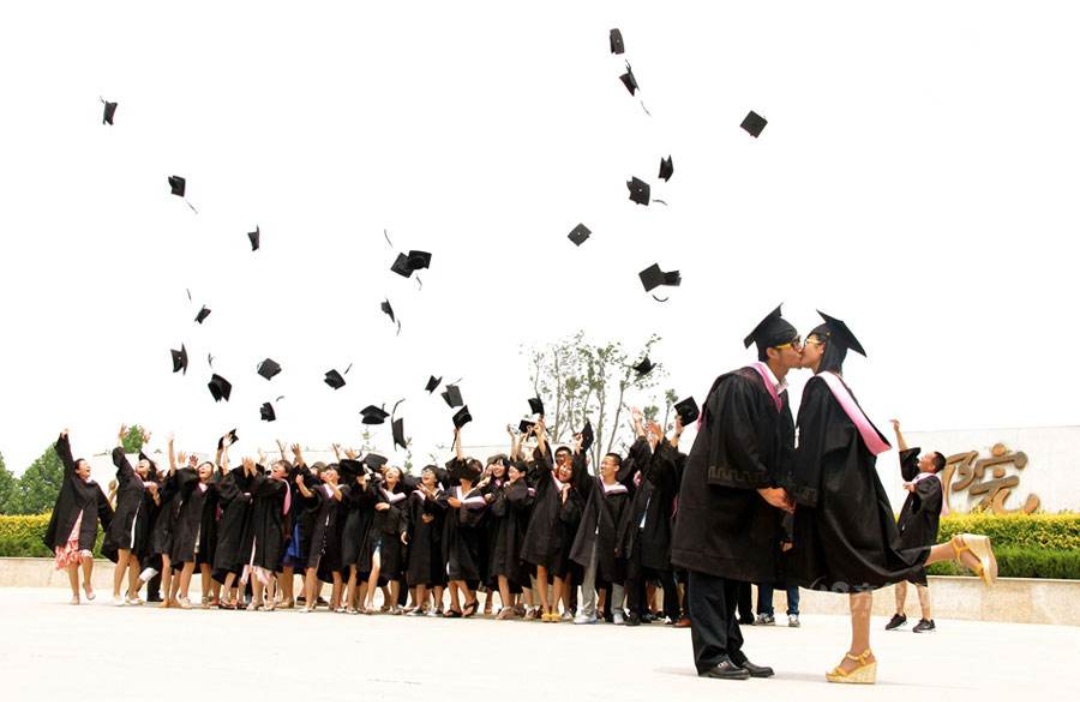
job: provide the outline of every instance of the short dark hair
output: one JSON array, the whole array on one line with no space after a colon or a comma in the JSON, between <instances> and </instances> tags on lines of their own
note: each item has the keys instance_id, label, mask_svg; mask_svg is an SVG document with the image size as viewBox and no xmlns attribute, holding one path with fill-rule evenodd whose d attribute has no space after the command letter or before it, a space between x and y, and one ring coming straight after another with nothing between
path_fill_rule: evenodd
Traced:
<instances>
[{"instance_id":1,"label":"short dark hair","mask_svg":"<svg viewBox=\"0 0 1080 702\"><path fill-rule=\"evenodd\" d=\"M558 447L555 451L554 455L557 456L562 452L564 452L567 454L571 454L571 449L567 446L563 445Z\"/></svg>"},{"instance_id":2,"label":"short dark hair","mask_svg":"<svg viewBox=\"0 0 1080 702\"><path fill-rule=\"evenodd\" d=\"M932 455L933 456L932 461L935 468L935 473L942 471L946 465L946 459L944 455L939 452L935 451Z\"/></svg>"},{"instance_id":3,"label":"short dark hair","mask_svg":"<svg viewBox=\"0 0 1080 702\"><path fill-rule=\"evenodd\" d=\"M617 466L621 466L622 459L620 455L614 452L605 454L605 457L609 457L612 458Z\"/></svg>"}]
</instances>

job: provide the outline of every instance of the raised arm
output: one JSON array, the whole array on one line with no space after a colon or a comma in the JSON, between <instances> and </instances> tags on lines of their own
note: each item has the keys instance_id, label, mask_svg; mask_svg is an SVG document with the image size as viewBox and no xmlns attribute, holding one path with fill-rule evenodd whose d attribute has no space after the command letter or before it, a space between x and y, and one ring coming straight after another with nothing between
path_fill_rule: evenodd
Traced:
<instances>
[{"instance_id":1,"label":"raised arm","mask_svg":"<svg viewBox=\"0 0 1080 702\"><path fill-rule=\"evenodd\" d=\"M454 436L454 446L456 458L460 461L464 461L465 457L463 451L461 440L461 430L459 427L455 427Z\"/></svg>"},{"instance_id":2,"label":"raised arm","mask_svg":"<svg viewBox=\"0 0 1080 702\"><path fill-rule=\"evenodd\" d=\"M60 434L56 443L55 450L61 461L64 466L65 477L69 477L75 475L76 466L72 454L68 434L68 429L65 428Z\"/></svg>"},{"instance_id":3,"label":"raised arm","mask_svg":"<svg viewBox=\"0 0 1080 702\"><path fill-rule=\"evenodd\" d=\"M169 463L169 474L172 475L177 470L177 461L174 449L174 435L170 433L167 442L168 457Z\"/></svg>"},{"instance_id":4,"label":"raised arm","mask_svg":"<svg viewBox=\"0 0 1080 702\"><path fill-rule=\"evenodd\" d=\"M121 425L118 435L117 444L112 453L112 460L117 469L117 478L120 483L125 484L133 478L135 472L126 457L123 441L127 433L127 429L126 425Z\"/></svg>"},{"instance_id":5,"label":"raised arm","mask_svg":"<svg viewBox=\"0 0 1080 702\"><path fill-rule=\"evenodd\" d=\"M908 450L908 446L905 439L902 434L899 420L895 419L890 420L897 440L898 450L902 452Z\"/></svg>"}]
</instances>

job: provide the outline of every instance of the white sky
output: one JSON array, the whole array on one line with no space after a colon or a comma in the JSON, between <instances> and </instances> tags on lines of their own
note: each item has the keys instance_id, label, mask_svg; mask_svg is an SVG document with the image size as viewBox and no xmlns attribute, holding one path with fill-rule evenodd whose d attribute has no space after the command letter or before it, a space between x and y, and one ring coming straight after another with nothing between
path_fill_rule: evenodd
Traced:
<instances>
[{"instance_id":1,"label":"white sky","mask_svg":"<svg viewBox=\"0 0 1080 702\"><path fill-rule=\"evenodd\" d=\"M503 443L503 427L527 410L528 367L518 349L587 329L594 340L618 339L635 349L654 331L664 338L652 357L671 373L664 386L701 399L715 375L752 358L740 340L777 302L802 331L816 325L815 307L847 320L871 356L849 358L846 377L879 424L898 414L910 430L1078 424L1068 360L1080 343L1074 300L1080 124L1078 14L1073 3L918 2L617 3L407 3L127 2L7 3L0 17L0 324L0 451L19 474L68 425L80 455L106 449L121 421L148 424L159 443L171 428L183 448L208 450L221 431L237 425L243 453L278 436L312 445L359 443L359 408L398 399L419 460L451 437L450 409L422 391L429 374L458 378L474 418L466 443ZM391 272L385 227L398 248L433 252L423 289ZM643 292L636 273L655 262L684 276L665 306ZM207 350L234 387L232 402L215 405L208 392ZM624 182L636 174L671 206L631 204ZM630 59L651 118L618 81ZM193 359L187 376L172 375L169 350L185 342ZM770 120L758 141L737 126L751 108ZM346 387L334 393L321 381L324 371L353 364ZM172 174L185 176L197 216L167 189ZM266 355L286 368L269 384L253 371ZM608 29L621 27L628 51L623 58L608 54ZM258 422L258 407L280 394L276 424ZM119 102L115 127L102 126L100 97ZM595 233L579 250L565 236L580 221ZM403 322L400 337L378 306L387 296ZM676 168L669 184L656 178L660 158L671 153ZM245 232L262 229L263 249L252 255ZM191 321L203 302L214 311L202 328ZM389 424L375 440L389 447Z\"/></svg>"}]
</instances>

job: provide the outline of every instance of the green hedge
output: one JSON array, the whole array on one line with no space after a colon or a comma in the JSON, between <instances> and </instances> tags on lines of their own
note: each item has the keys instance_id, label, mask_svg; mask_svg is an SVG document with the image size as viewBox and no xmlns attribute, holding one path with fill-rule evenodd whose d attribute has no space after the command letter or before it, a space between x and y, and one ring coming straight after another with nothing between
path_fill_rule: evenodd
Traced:
<instances>
[{"instance_id":1,"label":"green hedge","mask_svg":"<svg viewBox=\"0 0 1080 702\"><path fill-rule=\"evenodd\" d=\"M0 557L49 557L53 555L43 543L43 538L49 523L50 514L19 516L0 515ZM94 551L96 557L100 557L100 548L103 535L99 528Z\"/></svg>"}]
</instances>

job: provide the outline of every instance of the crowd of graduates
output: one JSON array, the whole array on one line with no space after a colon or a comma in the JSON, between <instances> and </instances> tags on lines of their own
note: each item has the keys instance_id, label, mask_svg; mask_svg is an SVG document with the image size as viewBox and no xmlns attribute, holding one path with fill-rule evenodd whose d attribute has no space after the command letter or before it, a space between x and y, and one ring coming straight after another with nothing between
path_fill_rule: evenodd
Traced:
<instances>
[{"instance_id":1,"label":"crowd of graduates","mask_svg":"<svg viewBox=\"0 0 1080 702\"><path fill-rule=\"evenodd\" d=\"M98 522L106 532L101 551L116 563L113 598L116 605L143 605L142 590L162 607L192 608L190 581L199 571L203 608L312 611L318 606L353 615L379 612L466 618L487 611L500 620L516 618L587 623L603 620L634 625L658 618L688 626L670 559L672 526L684 456L678 448L684 422L678 417L671 435L633 410L635 441L626 455L606 453L595 470L589 466L589 432L575 435L572 446L551 446L543 417L522 432L509 427L510 451L481 460L463 455L460 427L455 430L454 455L444 466L427 465L416 475L407 474L374 452L366 455L334 445L337 461L308 463L299 444L278 444L280 456L230 462L231 432L220 439L213 462L176 452L169 437L167 470L142 453L134 467L120 445L112 452L117 476L108 496L90 476L88 463L73 458L66 430L55 445L65 467L65 481L45 540L71 577L72 603L94 598L89 578ZM657 584L663 591L663 612L652 613L648 604ZM85 573L80 594L78 574Z\"/></svg>"}]
</instances>

